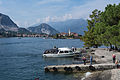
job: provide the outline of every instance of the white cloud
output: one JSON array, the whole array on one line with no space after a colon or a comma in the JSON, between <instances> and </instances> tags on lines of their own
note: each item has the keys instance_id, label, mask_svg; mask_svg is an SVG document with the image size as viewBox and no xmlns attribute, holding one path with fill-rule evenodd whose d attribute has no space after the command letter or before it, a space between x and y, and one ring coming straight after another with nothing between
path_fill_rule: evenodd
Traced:
<instances>
[{"instance_id":1,"label":"white cloud","mask_svg":"<svg viewBox=\"0 0 120 80\"><path fill-rule=\"evenodd\" d=\"M102 10L102 12L107 5L108 4L113 4L115 1L116 4L120 2L117 0L92 0L94 1L89 1L85 4L84 5L76 6L72 7L70 12L73 16L73 18L87 18L90 16L88 15L92 13L91 12L95 9Z\"/></svg>"},{"instance_id":2,"label":"white cloud","mask_svg":"<svg viewBox=\"0 0 120 80\"><path fill-rule=\"evenodd\" d=\"M70 14L66 14L63 16L63 20L72 19L72 15Z\"/></svg>"},{"instance_id":3,"label":"white cloud","mask_svg":"<svg viewBox=\"0 0 120 80\"><path fill-rule=\"evenodd\" d=\"M24 24L25 27L27 27L31 24L27 21L25 21Z\"/></svg>"},{"instance_id":4,"label":"white cloud","mask_svg":"<svg viewBox=\"0 0 120 80\"><path fill-rule=\"evenodd\" d=\"M85 1L84 5L83 3L79 5L80 4L71 3L73 2L77 2L77 1L79 2L80 0L38 0L37 3L35 1L35 5L33 2L32 5L29 9L25 8L27 9L18 10L18 9L22 7L14 7L15 8L16 8L15 12L13 14L10 10L14 8L13 7L11 8L9 9L3 6L3 4L1 7L1 3L2 4L4 3L0 0L0 10L1 12L6 13L9 15L14 16L17 24L20 26L28 27L28 26L38 23L46 22L45 23L51 22L64 21L69 19L80 18L85 18L85 19L89 17L89 13L90 15L91 13L94 9L102 10L102 12L107 5L108 4L114 4L114 3L118 4L119 2L119 0L85 0ZM20 17L17 16L20 14ZM16 16L14 15L17 14ZM45 17L42 16L47 16Z\"/></svg>"},{"instance_id":5,"label":"white cloud","mask_svg":"<svg viewBox=\"0 0 120 80\"><path fill-rule=\"evenodd\" d=\"M16 25L17 24L20 28L21 27L28 28L26 27L30 26L30 22L26 21L23 22L19 21L14 21Z\"/></svg>"},{"instance_id":6,"label":"white cloud","mask_svg":"<svg viewBox=\"0 0 120 80\"><path fill-rule=\"evenodd\" d=\"M35 21L38 23L42 20L39 18Z\"/></svg>"},{"instance_id":7,"label":"white cloud","mask_svg":"<svg viewBox=\"0 0 120 80\"><path fill-rule=\"evenodd\" d=\"M17 25L21 27L24 26L26 28L33 25L40 23L46 23L51 22L64 21L70 19L72 19L72 15L70 14L65 14L62 16L54 16L52 17L48 16L44 18L39 18L37 19L33 22L26 21L22 22L18 21L14 21Z\"/></svg>"},{"instance_id":8,"label":"white cloud","mask_svg":"<svg viewBox=\"0 0 120 80\"><path fill-rule=\"evenodd\" d=\"M19 21L14 21L15 25L16 23L18 27L19 26L21 25Z\"/></svg>"},{"instance_id":9,"label":"white cloud","mask_svg":"<svg viewBox=\"0 0 120 80\"><path fill-rule=\"evenodd\" d=\"M0 3L1 6L3 4L1 0Z\"/></svg>"},{"instance_id":10,"label":"white cloud","mask_svg":"<svg viewBox=\"0 0 120 80\"><path fill-rule=\"evenodd\" d=\"M55 2L62 2L67 0L42 0L37 3L37 4L42 5Z\"/></svg>"},{"instance_id":11,"label":"white cloud","mask_svg":"<svg viewBox=\"0 0 120 80\"><path fill-rule=\"evenodd\" d=\"M43 19L41 22L45 22L46 23L51 22L64 21L70 19L72 19L72 14L65 14L62 16L54 16L52 17L48 16L44 18Z\"/></svg>"},{"instance_id":12,"label":"white cloud","mask_svg":"<svg viewBox=\"0 0 120 80\"><path fill-rule=\"evenodd\" d=\"M58 6L59 5L55 6L57 5L53 5L49 7L50 11L48 9L49 13L49 16L46 17L41 20L41 22L50 22L63 21L74 18L82 18L86 19L89 18L89 14L91 14L91 12L95 9L102 10L102 12L107 5L108 4L113 4L115 1L115 3L119 3L119 1L117 0L91 0L93 1L88 1L84 4L75 6L74 4L74 6L70 6L70 8L69 6L70 10L63 13L68 13L70 14L65 14L62 16L55 16L57 15L54 16L50 14L57 14L58 12L59 11L64 9L68 7L65 7L68 6L66 5L68 4L64 5L64 7L59 6L59 8L57 8ZM58 2L71 1L69 0L43 0L38 3L40 4L46 4L54 2ZM50 8L51 7L53 8Z\"/></svg>"},{"instance_id":13,"label":"white cloud","mask_svg":"<svg viewBox=\"0 0 120 80\"><path fill-rule=\"evenodd\" d=\"M48 17L43 18L43 22L47 22L46 23L50 21L50 16L46 16Z\"/></svg>"}]
</instances>

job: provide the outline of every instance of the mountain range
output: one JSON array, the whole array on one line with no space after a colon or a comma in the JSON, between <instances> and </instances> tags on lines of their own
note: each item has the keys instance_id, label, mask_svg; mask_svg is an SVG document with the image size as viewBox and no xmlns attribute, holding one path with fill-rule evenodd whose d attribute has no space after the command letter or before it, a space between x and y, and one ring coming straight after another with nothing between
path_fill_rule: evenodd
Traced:
<instances>
[{"instance_id":1,"label":"mountain range","mask_svg":"<svg viewBox=\"0 0 120 80\"><path fill-rule=\"evenodd\" d=\"M22 34L26 33L25 34L33 33L46 34L51 35L55 35L56 33L65 32L67 33L70 28L71 32L75 32L80 34L83 35L85 30L87 30L86 25L87 27L87 21L83 19L72 19L64 21L54 22L50 22L46 24L46 23L37 24L33 26L26 28L28 29L22 28L20 27L11 20L10 17L4 14L0 13L0 34L1 32L10 31L17 32Z\"/></svg>"},{"instance_id":2,"label":"mountain range","mask_svg":"<svg viewBox=\"0 0 120 80\"><path fill-rule=\"evenodd\" d=\"M81 19L70 19L70 20L66 20L66 21L59 21L59 22L49 22L49 23L47 23L49 26L52 26L55 30L57 30L57 32L59 31L59 32L65 32L68 33L69 28L71 32L75 32L82 35L84 34L84 31L86 31L87 30L87 27L86 27L87 26L87 21L81 18ZM31 30L32 29L33 32L41 32L41 31L37 30L38 26L40 26L42 23L38 23L38 24L33 25L33 26L28 28L28 30ZM33 30L36 30L36 31ZM30 28L32 28L30 29ZM35 28L36 28L36 29Z\"/></svg>"},{"instance_id":3,"label":"mountain range","mask_svg":"<svg viewBox=\"0 0 120 80\"><path fill-rule=\"evenodd\" d=\"M60 32L56 30L47 24L45 23L43 23L37 26L31 27L27 28L29 29L22 28L18 26L16 26L18 25L14 23L10 18L10 17L4 14L0 13L0 33L5 33L7 31L12 32L10 33L14 32L22 34L26 34L37 33L42 34L55 35L57 33L58 33Z\"/></svg>"},{"instance_id":4,"label":"mountain range","mask_svg":"<svg viewBox=\"0 0 120 80\"><path fill-rule=\"evenodd\" d=\"M61 32L68 32L69 28L71 32L75 32L80 34L83 35L85 30L87 30L87 26L86 28L87 24L87 21L81 18L82 19L72 19L64 21L56 22L52 22L48 23L48 24L57 30L59 30Z\"/></svg>"}]
</instances>

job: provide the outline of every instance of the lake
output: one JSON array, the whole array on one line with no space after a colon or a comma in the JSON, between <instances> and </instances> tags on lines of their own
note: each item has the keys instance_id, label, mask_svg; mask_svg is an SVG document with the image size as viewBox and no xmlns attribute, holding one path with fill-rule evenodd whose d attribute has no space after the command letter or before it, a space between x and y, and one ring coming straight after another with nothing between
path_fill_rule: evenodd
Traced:
<instances>
[{"instance_id":1,"label":"lake","mask_svg":"<svg viewBox=\"0 0 120 80\"><path fill-rule=\"evenodd\" d=\"M83 47L83 42L78 39L50 39L36 38L22 38L20 39L16 37L17 38L0 38L0 80L34 80L35 78L39 78L39 80L71 80L75 78L75 74L56 73L45 73L44 71L44 67L48 65L52 65L67 64L72 64L74 59L72 58L43 58L42 56L43 52L47 49L53 48L53 46L62 47L70 47L68 48L75 47L79 47L79 48Z\"/></svg>"}]
</instances>

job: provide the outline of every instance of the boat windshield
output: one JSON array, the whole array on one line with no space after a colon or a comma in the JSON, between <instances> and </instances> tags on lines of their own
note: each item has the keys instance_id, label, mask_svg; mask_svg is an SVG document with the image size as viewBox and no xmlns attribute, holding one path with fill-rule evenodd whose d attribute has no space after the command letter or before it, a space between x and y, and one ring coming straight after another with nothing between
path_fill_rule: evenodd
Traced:
<instances>
[{"instance_id":1,"label":"boat windshield","mask_svg":"<svg viewBox=\"0 0 120 80\"><path fill-rule=\"evenodd\" d=\"M58 53L71 53L73 51L61 51Z\"/></svg>"},{"instance_id":2,"label":"boat windshield","mask_svg":"<svg viewBox=\"0 0 120 80\"><path fill-rule=\"evenodd\" d=\"M51 50L47 50L43 53L46 54L57 54L58 53L58 49L49 49Z\"/></svg>"}]
</instances>

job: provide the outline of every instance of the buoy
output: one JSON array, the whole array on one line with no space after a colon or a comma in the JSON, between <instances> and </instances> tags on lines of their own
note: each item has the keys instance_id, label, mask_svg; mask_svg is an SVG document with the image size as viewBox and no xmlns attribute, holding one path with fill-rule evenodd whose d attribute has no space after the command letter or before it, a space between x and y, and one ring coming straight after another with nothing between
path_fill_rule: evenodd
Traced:
<instances>
[{"instance_id":1,"label":"buoy","mask_svg":"<svg viewBox=\"0 0 120 80\"><path fill-rule=\"evenodd\" d=\"M78 71L80 71L82 69L78 66L77 66L74 68Z\"/></svg>"},{"instance_id":2,"label":"buoy","mask_svg":"<svg viewBox=\"0 0 120 80\"><path fill-rule=\"evenodd\" d=\"M68 71L71 72L74 70L70 67L68 67Z\"/></svg>"},{"instance_id":3,"label":"buoy","mask_svg":"<svg viewBox=\"0 0 120 80\"><path fill-rule=\"evenodd\" d=\"M45 72L49 72L49 69L47 68L45 68Z\"/></svg>"},{"instance_id":4,"label":"buoy","mask_svg":"<svg viewBox=\"0 0 120 80\"><path fill-rule=\"evenodd\" d=\"M95 71L95 66L94 68L91 64L89 67L90 70Z\"/></svg>"},{"instance_id":5,"label":"buoy","mask_svg":"<svg viewBox=\"0 0 120 80\"><path fill-rule=\"evenodd\" d=\"M64 70L67 71L67 67L64 67Z\"/></svg>"},{"instance_id":6,"label":"buoy","mask_svg":"<svg viewBox=\"0 0 120 80\"><path fill-rule=\"evenodd\" d=\"M74 70L70 67L66 67L63 69L67 72L72 72Z\"/></svg>"},{"instance_id":7,"label":"buoy","mask_svg":"<svg viewBox=\"0 0 120 80\"><path fill-rule=\"evenodd\" d=\"M39 80L39 78L35 78L35 80Z\"/></svg>"},{"instance_id":8,"label":"buoy","mask_svg":"<svg viewBox=\"0 0 120 80\"><path fill-rule=\"evenodd\" d=\"M57 72L58 71L56 67L53 67L54 72Z\"/></svg>"}]
</instances>

